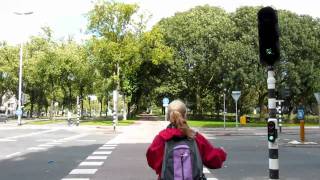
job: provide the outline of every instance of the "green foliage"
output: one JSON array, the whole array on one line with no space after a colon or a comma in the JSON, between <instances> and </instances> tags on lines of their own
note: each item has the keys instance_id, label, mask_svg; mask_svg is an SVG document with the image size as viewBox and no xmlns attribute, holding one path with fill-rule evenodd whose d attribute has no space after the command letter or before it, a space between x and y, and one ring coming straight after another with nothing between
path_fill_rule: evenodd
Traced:
<instances>
[{"instance_id":1,"label":"green foliage","mask_svg":"<svg viewBox=\"0 0 320 180\"><path fill-rule=\"evenodd\" d=\"M257 20L257 12L262 7L242 7L230 14L220 8L206 5L196 7L184 12L180 12L171 17L163 19L151 29L146 31L147 14L139 14L139 7L135 4L127 4L119 2L98 0L91 11L87 13L88 23L88 31L93 36L81 45L70 38L66 40L56 41L53 37L53 31L48 27L44 27L40 35L31 37L24 47L23 83L23 90L29 97L29 102L25 106L32 111L35 107L39 112L58 102L60 108L75 108L76 96L80 96L85 101L87 94L96 94L102 107L111 97L111 92L116 89L126 96L126 103L131 107L135 107L132 111L142 111L153 105L161 106L163 97L167 96L171 100L180 98L185 101L193 115L200 115L208 113L219 115L223 106L223 93L226 93L226 103L228 111L232 112L234 108L234 102L230 95L233 90L241 90L242 94L239 101L239 108L242 114L252 112L253 108L258 107L262 108L267 103L266 68L261 66L259 62ZM312 93L320 91L320 30L320 20L307 16L300 16L289 11L279 10L278 14L279 18L281 55L280 61L275 67L278 99L286 99L286 104L292 112L298 103L302 103L310 109L316 101ZM18 82L19 46L11 46L3 41L0 45L0 95L7 93L16 94Z\"/></svg>"}]
</instances>

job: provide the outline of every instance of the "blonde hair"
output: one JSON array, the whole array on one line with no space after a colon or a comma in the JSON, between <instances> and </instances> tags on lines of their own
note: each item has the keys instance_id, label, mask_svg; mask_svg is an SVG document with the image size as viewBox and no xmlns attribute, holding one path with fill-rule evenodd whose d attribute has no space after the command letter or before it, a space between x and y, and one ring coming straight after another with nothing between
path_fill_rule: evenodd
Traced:
<instances>
[{"instance_id":1,"label":"blonde hair","mask_svg":"<svg viewBox=\"0 0 320 180\"><path fill-rule=\"evenodd\" d=\"M180 100L175 100L171 102L168 107L168 116L171 123L173 125L177 128L181 130L182 130L183 134L189 138L194 138L195 136L195 132L191 129L189 127L186 120L187 113L187 109L185 104Z\"/></svg>"}]
</instances>

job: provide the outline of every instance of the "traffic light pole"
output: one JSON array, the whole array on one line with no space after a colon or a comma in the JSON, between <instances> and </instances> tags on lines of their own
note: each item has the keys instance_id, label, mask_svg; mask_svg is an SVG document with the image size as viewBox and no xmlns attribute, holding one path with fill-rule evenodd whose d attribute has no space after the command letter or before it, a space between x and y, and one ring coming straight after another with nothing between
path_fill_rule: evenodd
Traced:
<instances>
[{"instance_id":1,"label":"traffic light pole","mask_svg":"<svg viewBox=\"0 0 320 180\"><path fill-rule=\"evenodd\" d=\"M276 84L275 75L275 74L273 70L273 66L268 66L268 76L267 80L268 88L268 106L269 110L268 127L268 138L269 158L269 178L270 180L279 179L279 168L278 150L277 129L278 125L276 114L277 114L276 105L275 82Z\"/></svg>"}]
</instances>

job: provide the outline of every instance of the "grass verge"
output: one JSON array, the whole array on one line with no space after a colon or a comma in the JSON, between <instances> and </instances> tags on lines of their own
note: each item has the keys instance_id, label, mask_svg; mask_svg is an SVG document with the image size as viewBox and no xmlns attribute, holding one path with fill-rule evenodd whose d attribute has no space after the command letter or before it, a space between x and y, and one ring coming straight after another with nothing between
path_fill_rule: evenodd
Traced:
<instances>
[{"instance_id":1,"label":"grass verge","mask_svg":"<svg viewBox=\"0 0 320 180\"><path fill-rule=\"evenodd\" d=\"M112 126L112 120L108 119L101 119L103 120L99 119L101 120L96 120L82 121L81 120L80 125L84 125L101 126ZM136 121L134 120L119 120L118 123L119 126L127 126L132 124Z\"/></svg>"},{"instance_id":2,"label":"grass verge","mask_svg":"<svg viewBox=\"0 0 320 180\"><path fill-rule=\"evenodd\" d=\"M40 121L36 121L26 122L26 124L31 125L43 125L50 124L63 123L67 121L65 120L38 120Z\"/></svg>"},{"instance_id":3,"label":"grass verge","mask_svg":"<svg viewBox=\"0 0 320 180\"><path fill-rule=\"evenodd\" d=\"M188 125L192 127L207 127L220 128L224 127L224 123L223 121L205 120L188 120ZM268 123L264 122L251 122L244 125L238 124L240 128L241 127L266 127ZM283 127L297 127L301 125L299 123L293 124L285 123L284 122ZM234 122L226 122L226 127L236 127L236 123ZM305 126L316 126L319 124L306 123Z\"/></svg>"}]
</instances>

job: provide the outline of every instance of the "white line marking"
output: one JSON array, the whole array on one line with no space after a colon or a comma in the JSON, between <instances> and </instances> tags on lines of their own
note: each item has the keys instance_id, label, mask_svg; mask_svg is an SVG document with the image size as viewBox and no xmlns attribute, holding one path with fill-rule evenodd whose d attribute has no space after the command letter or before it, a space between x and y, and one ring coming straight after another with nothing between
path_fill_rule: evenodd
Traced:
<instances>
[{"instance_id":1,"label":"white line marking","mask_svg":"<svg viewBox=\"0 0 320 180\"><path fill-rule=\"evenodd\" d=\"M15 152L17 153L13 153L5 156L7 157L5 158L10 158L17 155L21 154L21 152Z\"/></svg>"},{"instance_id":2,"label":"white line marking","mask_svg":"<svg viewBox=\"0 0 320 180\"><path fill-rule=\"evenodd\" d=\"M62 178L64 179L60 179L63 180L91 180L88 178Z\"/></svg>"},{"instance_id":3,"label":"white line marking","mask_svg":"<svg viewBox=\"0 0 320 180\"><path fill-rule=\"evenodd\" d=\"M108 156L88 156L87 159L90 160L103 160L107 159Z\"/></svg>"},{"instance_id":4,"label":"white line marking","mask_svg":"<svg viewBox=\"0 0 320 180\"><path fill-rule=\"evenodd\" d=\"M116 148L114 147L100 147L99 149L107 150L114 149Z\"/></svg>"},{"instance_id":5,"label":"white line marking","mask_svg":"<svg viewBox=\"0 0 320 180\"><path fill-rule=\"evenodd\" d=\"M32 148L28 148L28 150L47 150L47 148L37 147L30 147Z\"/></svg>"},{"instance_id":6,"label":"white line marking","mask_svg":"<svg viewBox=\"0 0 320 180\"><path fill-rule=\"evenodd\" d=\"M35 132L27 134L20 135L11 137L8 139L15 139L27 137L36 135L52 132L60 130L58 129L50 129L52 130L48 130L37 132Z\"/></svg>"},{"instance_id":7,"label":"white line marking","mask_svg":"<svg viewBox=\"0 0 320 180\"><path fill-rule=\"evenodd\" d=\"M118 145L114 144L105 144L102 146L107 147L114 147Z\"/></svg>"},{"instance_id":8,"label":"white line marking","mask_svg":"<svg viewBox=\"0 0 320 180\"><path fill-rule=\"evenodd\" d=\"M98 169L74 169L68 174L95 174L97 170Z\"/></svg>"},{"instance_id":9,"label":"white line marking","mask_svg":"<svg viewBox=\"0 0 320 180\"><path fill-rule=\"evenodd\" d=\"M59 145L63 143L60 142L51 142L49 143L46 144Z\"/></svg>"},{"instance_id":10,"label":"white line marking","mask_svg":"<svg viewBox=\"0 0 320 180\"><path fill-rule=\"evenodd\" d=\"M0 139L0 142L13 142L17 140L7 139Z\"/></svg>"},{"instance_id":11,"label":"white line marking","mask_svg":"<svg viewBox=\"0 0 320 180\"><path fill-rule=\"evenodd\" d=\"M207 178L207 180L219 180L216 178Z\"/></svg>"},{"instance_id":12,"label":"white line marking","mask_svg":"<svg viewBox=\"0 0 320 180\"><path fill-rule=\"evenodd\" d=\"M96 140L77 140L75 141L82 142L96 142Z\"/></svg>"},{"instance_id":13,"label":"white line marking","mask_svg":"<svg viewBox=\"0 0 320 180\"><path fill-rule=\"evenodd\" d=\"M105 155L110 154L113 152L111 151L97 151L92 154L94 155Z\"/></svg>"},{"instance_id":14,"label":"white line marking","mask_svg":"<svg viewBox=\"0 0 320 180\"><path fill-rule=\"evenodd\" d=\"M78 165L81 166L100 166L105 162L82 162Z\"/></svg>"},{"instance_id":15,"label":"white line marking","mask_svg":"<svg viewBox=\"0 0 320 180\"><path fill-rule=\"evenodd\" d=\"M43 142L54 141L56 139L39 139L35 141L39 142Z\"/></svg>"},{"instance_id":16,"label":"white line marking","mask_svg":"<svg viewBox=\"0 0 320 180\"><path fill-rule=\"evenodd\" d=\"M66 138L64 138L60 140L57 141L59 142L63 142L72 140L77 139L81 137L87 136L89 134L80 134L78 135L73 136Z\"/></svg>"},{"instance_id":17,"label":"white line marking","mask_svg":"<svg viewBox=\"0 0 320 180\"><path fill-rule=\"evenodd\" d=\"M207 168L203 168L203 173L208 174L210 174L210 172Z\"/></svg>"},{"instance_id":18,"label":"white line marking","mask_svg":"<svg viewBox=\"0 0 320 180\"><path fill-rule=\"evenodd\" d=\"M48 144L42 144L37 146L42 147L52 147L56 145Z\"/></svg>"}]
</instances>

